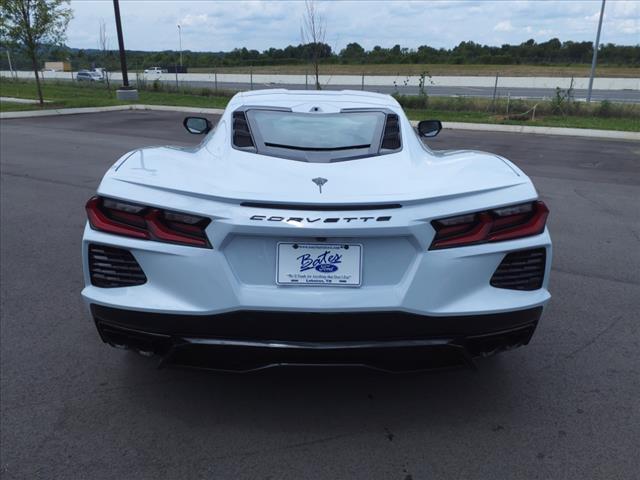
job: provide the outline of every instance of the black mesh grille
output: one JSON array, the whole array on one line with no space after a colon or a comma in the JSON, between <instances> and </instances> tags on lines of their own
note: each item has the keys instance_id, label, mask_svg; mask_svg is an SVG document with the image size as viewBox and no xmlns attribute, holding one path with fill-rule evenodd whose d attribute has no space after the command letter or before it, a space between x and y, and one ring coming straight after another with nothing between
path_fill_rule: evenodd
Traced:
<instances>
[{"instance_id":1,"label":"black mesh grille","mask_svg":"<svg viewBox=\"0 0 640 480\"><path fill-rule=\"evenodd\" d=\"M106 288L122 287L140 285L146 283L147 279L140 266L130 252L123 249L93 244L89 244L89 267L91 282L94 286Z\"/></svg>"},{"instance_id":2,"label":"black mesh grille","mask_svg":"<svg viewBox=\"0 0 640 480\"><path fill-rule=\"evenodd\" d=\"M496 270L491 279L490 283L493 287L500 288L522 290L535 290L541 288L544 277L546 258L546 250L542 248L514 252L507 254Z\"/></svg>"},{"instance_id":3,"label":"black mesh grille","mask_svg":"<svg viewBox=\"0 0 640 480\"><path fill-rule=\"evenodd\" d=\"M233 142L235 146L240 148L255 147L249 128L245 113L241 111L237 111L233 113Z\"/></svg>"},{"instance_id":4,"label":"black mesh grille","mask_svg":"<svg viewBox=\"0 0 640 480\"><path fill-rule=\"evenodd\" d=\"M401 147L400 135L399 120L398 116L394 114L388 114L386 118L385 130L384 131L383 140L381 148L386 149L395 150Z\"/></svg>"}]
</instances>

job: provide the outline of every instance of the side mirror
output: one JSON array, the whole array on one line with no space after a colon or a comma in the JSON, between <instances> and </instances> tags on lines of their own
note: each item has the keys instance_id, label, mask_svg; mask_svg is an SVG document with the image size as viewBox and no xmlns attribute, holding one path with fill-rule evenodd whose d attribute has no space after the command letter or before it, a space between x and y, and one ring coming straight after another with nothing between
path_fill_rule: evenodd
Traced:
<instances>
[{"instance_id":1,"label":"side mirror","mask_svg":"<svg viewBox=\"0 0 640 480\"><path fill-rule=\"evenodd\" d=\"M438 120L427 120L418 122L418 132L421 137L434 137L438 135L442 128L442 123Z\"/></svg>"},{"instance_id":2,"label":"side mirror","mask_svg":"<svg viewBox=\"0 0 640 480\"><path fill-rule=\"evenodd\" d=\"M186 117L183 122L184 127L189 133L194 134L206 134L213 128L211 123L208 119L201 117Z\"/></svg>"}]
</instances>

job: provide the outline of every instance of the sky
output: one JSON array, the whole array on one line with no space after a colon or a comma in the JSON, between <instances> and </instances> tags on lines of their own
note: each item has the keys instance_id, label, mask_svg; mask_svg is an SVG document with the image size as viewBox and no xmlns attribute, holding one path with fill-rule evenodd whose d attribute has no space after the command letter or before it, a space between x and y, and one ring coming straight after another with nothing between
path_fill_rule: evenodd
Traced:
<instances>
[{"instance_id":1,"label":"sky","mask_svg":"<svg viewBox=\"0 0 640 480\"><path fill-rule=\"evenodd\" d=\"M466 40L488 45L517 44L532 38L540 43L556 36L562 41L594 41L601 4L600 0L497 0L364 1L317 1L318 8L326 22L326 42L337 52L349 43L357 42L368 50L375 46L390 47L398 43L403 47L415 48L421 45L450 48ZM126 48L133 50L179 50L178 23L182 31L182 49L196 51L226 51L240 47L262 51L271 47L282 48L288 45L301 43L300 27L305 6L302 1L255 1L119 0ZM105 20L112 50L117 48L112 0L72 0L71 5L75 15L67 30L67 45L78 48L98 48L99 21ZM640 45L640 0L607 0L601 42L628 45Z\"/></svg>"}]
</instances>

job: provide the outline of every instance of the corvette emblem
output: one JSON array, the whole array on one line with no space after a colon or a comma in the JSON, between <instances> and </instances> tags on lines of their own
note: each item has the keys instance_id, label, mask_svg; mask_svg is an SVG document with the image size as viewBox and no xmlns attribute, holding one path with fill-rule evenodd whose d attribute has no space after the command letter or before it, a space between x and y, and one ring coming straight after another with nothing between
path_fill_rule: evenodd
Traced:
<instances>
[{"instance_id":1,"label":"corvette emblem","mask_svg":"<svg viewBox=\"0 0 640 480\"><path fill-rule=\"evenodd\" d=\"M320 194L321 192L322 194L322 186L328 181L326 178L318 177L311 180L319 187Z\"/></svg>"}]
</instances>

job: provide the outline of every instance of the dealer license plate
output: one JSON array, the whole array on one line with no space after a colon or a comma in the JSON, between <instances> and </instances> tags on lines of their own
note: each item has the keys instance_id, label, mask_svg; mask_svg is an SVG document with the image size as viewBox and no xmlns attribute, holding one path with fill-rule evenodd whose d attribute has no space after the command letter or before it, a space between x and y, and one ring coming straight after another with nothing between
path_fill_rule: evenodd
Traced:
<instances>
[{"instance_id":1,"label":"dealer license plate","mask_svg":"<svg viewBox=\"0 0 640 480\"><path fill-rule=\"evenodd\" d=\"M362 260L362 244L340 244L279 242L277 246L277 258L276 281L277 285L297 285L346 286L357 287L361 285Z\"/></svg>"}]
</instances>

